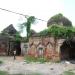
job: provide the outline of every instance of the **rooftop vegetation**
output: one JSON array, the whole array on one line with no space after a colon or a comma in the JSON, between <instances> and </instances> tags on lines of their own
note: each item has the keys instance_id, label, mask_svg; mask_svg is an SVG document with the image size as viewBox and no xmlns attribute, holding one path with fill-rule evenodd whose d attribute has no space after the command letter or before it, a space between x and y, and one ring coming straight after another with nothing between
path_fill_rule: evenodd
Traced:
<instances>
[{"instance_id":1,"label":"rooftop vegetation","mask_svg":"<svg viewBox=\"0 0 75 75\"><path fill-rule=\"evenodd\" d=\"M70 38L74 36L75 32L75 28L73 27L67 27L55 24L52 25L48 27L48 28L44 30L39 33L40 36L51 36L59 38Z\"/></svg>"}]
</instances>

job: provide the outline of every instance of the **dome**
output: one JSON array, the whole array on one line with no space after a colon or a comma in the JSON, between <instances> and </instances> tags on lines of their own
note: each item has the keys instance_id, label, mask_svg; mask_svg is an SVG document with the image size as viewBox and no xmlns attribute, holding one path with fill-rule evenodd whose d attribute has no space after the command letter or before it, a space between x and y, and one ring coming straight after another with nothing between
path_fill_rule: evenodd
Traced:
<instances>
[{"instance_id":1,"label":"dome","mask_svg":"<svg viewBox=\"0 0 75 75\"><path fill-rule=\"evenodd\" d=\"M55 15L49 19L47 23L47 27L48 27L53 24L56 24L66 26L72 26L72 24L70 20L65 17L61 14L57 14Z\"/></svg>"}]
</instances>

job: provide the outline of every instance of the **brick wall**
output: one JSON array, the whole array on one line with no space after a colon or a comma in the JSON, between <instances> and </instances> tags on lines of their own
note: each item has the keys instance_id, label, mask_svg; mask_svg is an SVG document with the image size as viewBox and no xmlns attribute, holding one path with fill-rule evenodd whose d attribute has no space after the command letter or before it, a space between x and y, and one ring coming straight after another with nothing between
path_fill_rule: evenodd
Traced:
<instances>
[{"instance_id":1,"label":"brick wall","mask_svg":"<svg viewBox=\"0 0 75 75\"><path fill-rule=\"evenodd\" d=\"M54 50L54 42L55 44L54 39L53 37L41 37L43 38L39 37L31 37L29 40L29 45L30 43L29 49L29 53L30 51L32 55L36 56L37 55L38 57L39 53L38 55L39 51L39 45L42 45L43 49L43 56L48 59L55 60L61 59L60 58L60 47L62 44L64 40L62 39L58 39L57 42L56 46L56 50Z\"/></svg>"}]
</instances>

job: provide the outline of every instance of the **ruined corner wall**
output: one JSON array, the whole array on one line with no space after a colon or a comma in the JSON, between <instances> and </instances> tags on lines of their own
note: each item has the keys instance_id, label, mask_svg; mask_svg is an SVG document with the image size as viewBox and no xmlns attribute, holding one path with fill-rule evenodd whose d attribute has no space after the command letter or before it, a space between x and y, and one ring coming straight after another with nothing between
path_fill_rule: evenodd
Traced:
<instances>
[{"instance_id":1,"label":"ruined corner wall","mask_svg":"<svg viewBox=\"0 0 75 75\"><path fill-rule=\"evenodd\" d=\"M54 37L31 37L29 40L29 54L35 56L35 57L39 56L40 53L42 57L43 56L49 59L56 60L60 59L60 47L62 44L64 40L65 39L57 39L56 46L56 50L55 47L55 42ZM40 50L41 49L43 50Z\"/></svg>"}]
</instances>

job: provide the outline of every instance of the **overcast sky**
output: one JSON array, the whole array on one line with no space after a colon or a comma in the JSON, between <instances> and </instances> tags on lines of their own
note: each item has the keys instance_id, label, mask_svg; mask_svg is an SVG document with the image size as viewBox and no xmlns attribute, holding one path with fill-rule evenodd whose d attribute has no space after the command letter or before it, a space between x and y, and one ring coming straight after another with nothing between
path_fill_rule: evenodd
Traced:
<instances>
[{"instance_id":1,"label":"overcast sky","mask_svg":"<svg viewBox=\"0 0 75 75\"><path fill-rule=\"evenodd\" d=\"M61 13L72 21L74 27L75 23L75 10L74 12L75 8L75 0L0 0L0 8L2 8L7 9L12 11L21 13L27 15L34 16L40 19L42 19L48 21L49 18L54 15L58 13ZM6 27L11 24L12 24L14 25L17 30L18 28L18 24L22 22L23 20L24 22L24 17L22 16L11 13L1 10L0 11L0 31L1 31ZM32 29L36 30L38 32L46 28L47 24L46 22L42 21L38 21L38 23L36 23L36 24L32 26Z\"/></svg>"}]
</instances>

